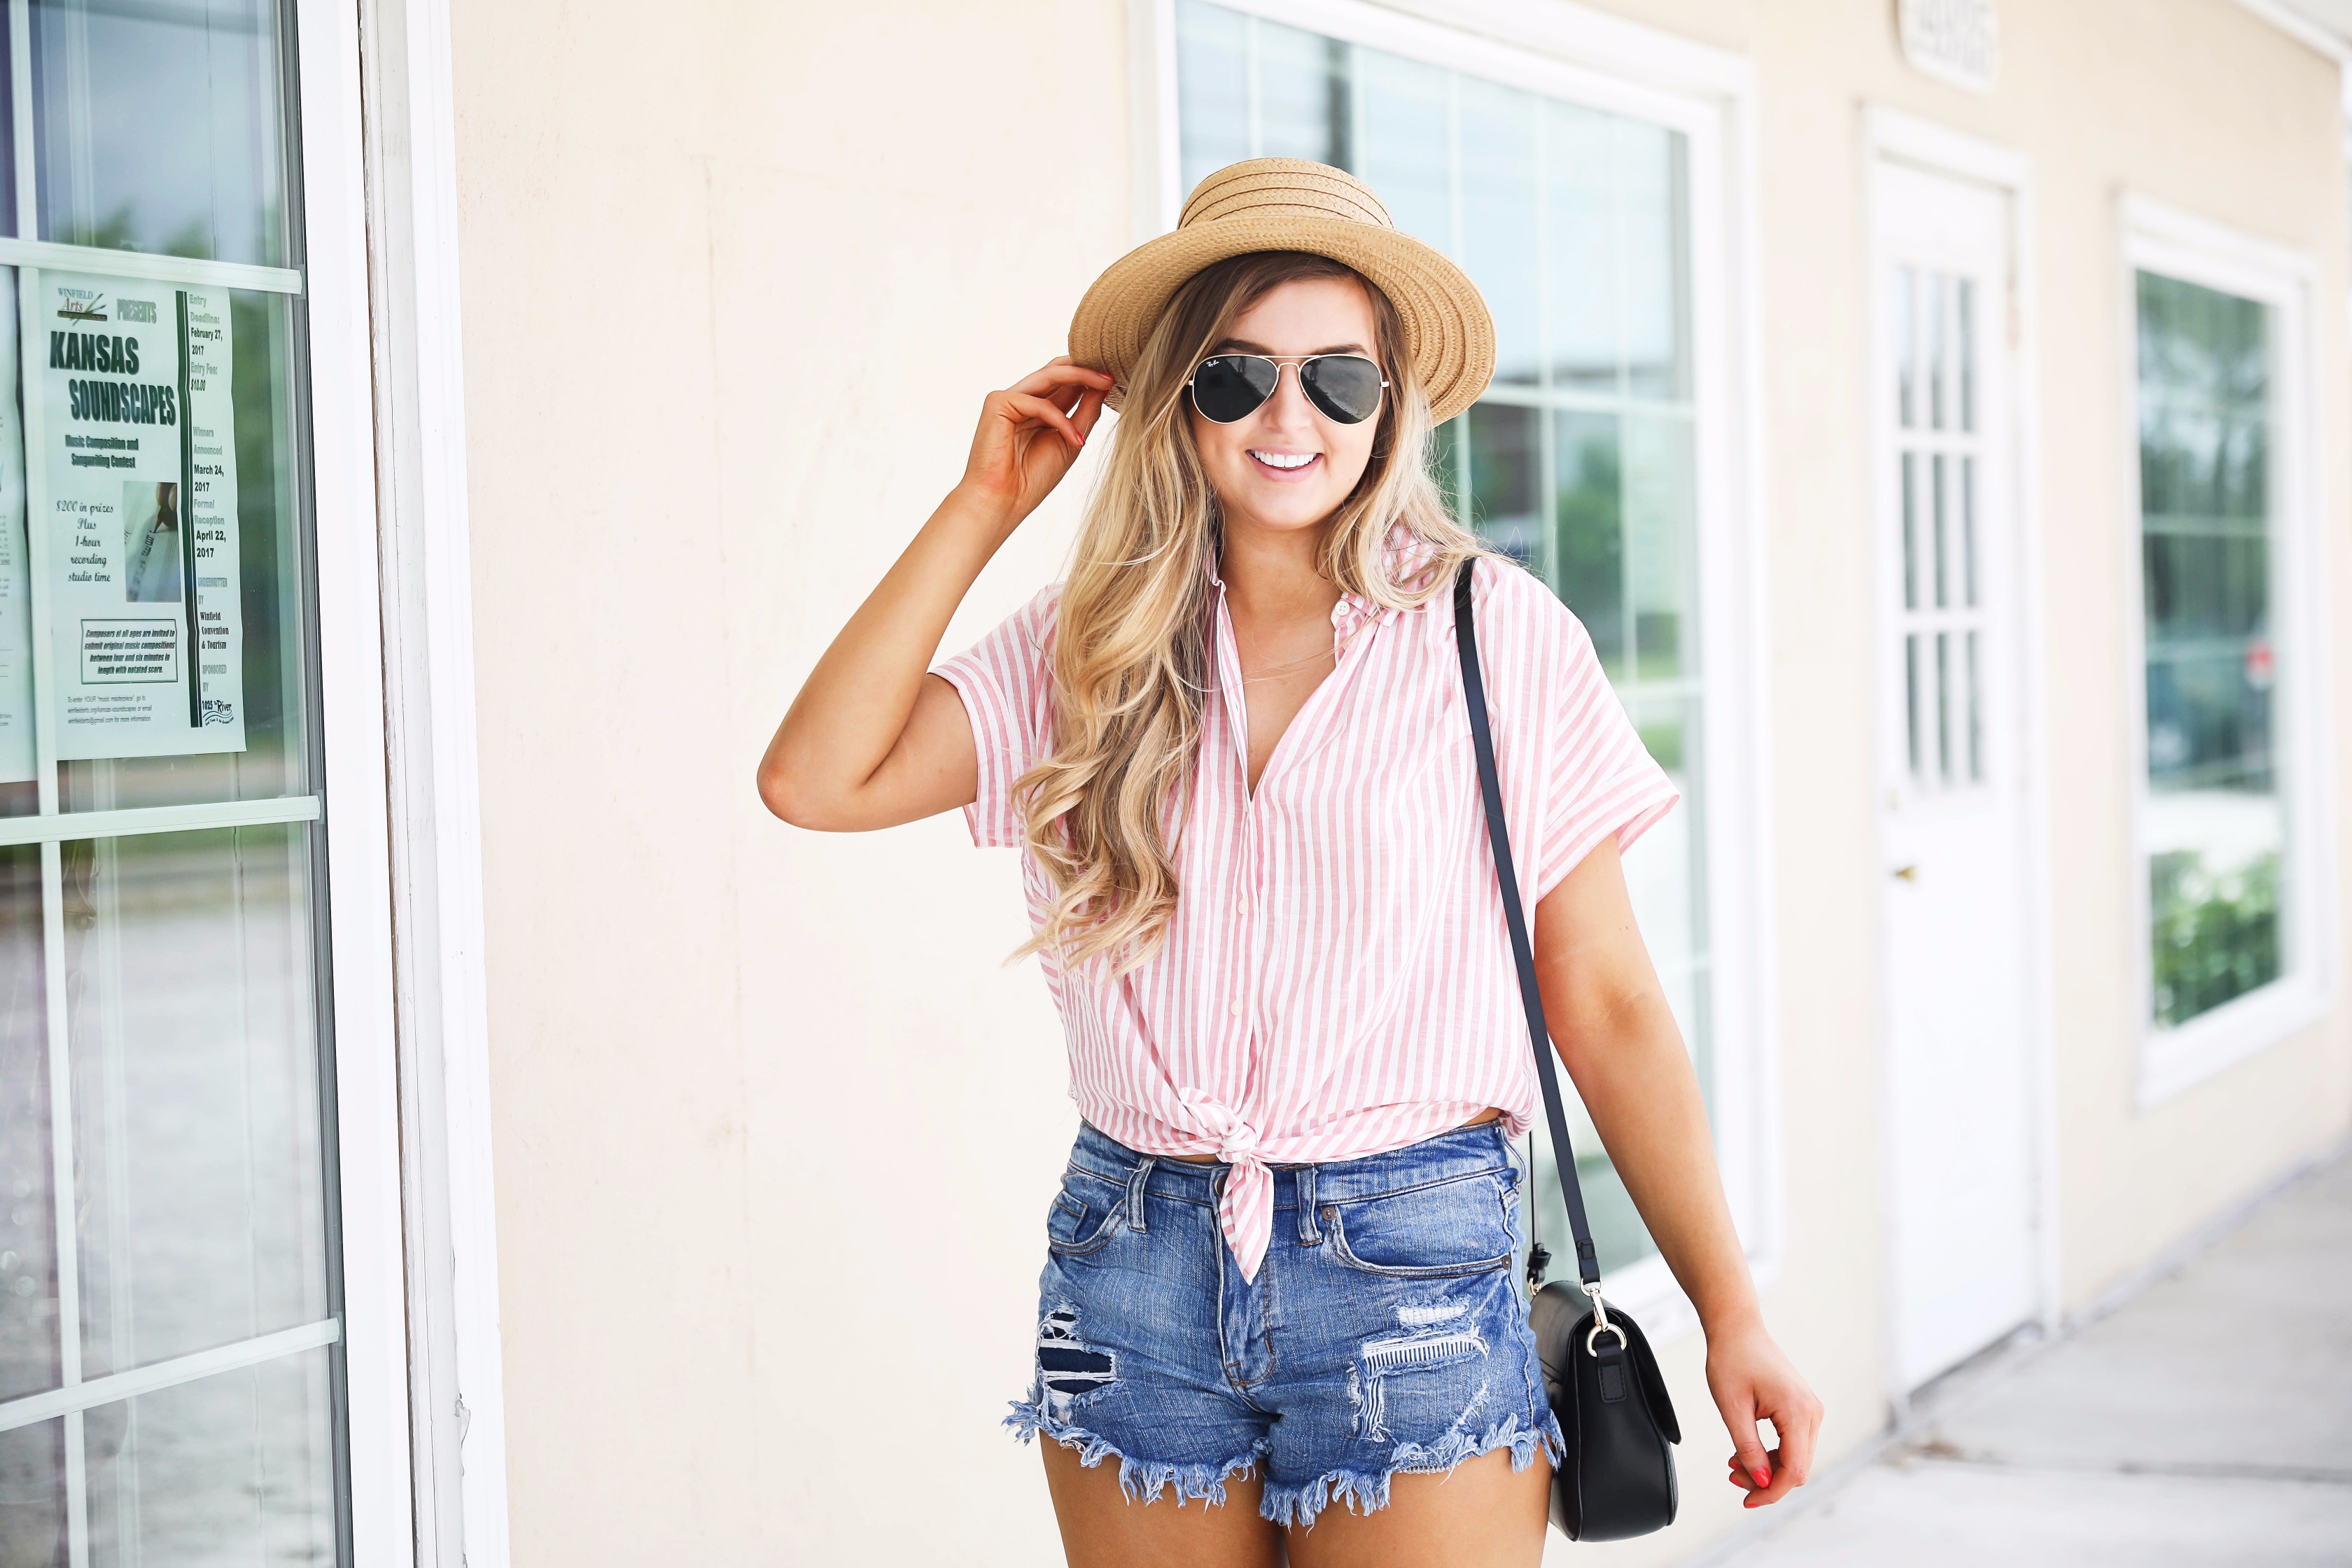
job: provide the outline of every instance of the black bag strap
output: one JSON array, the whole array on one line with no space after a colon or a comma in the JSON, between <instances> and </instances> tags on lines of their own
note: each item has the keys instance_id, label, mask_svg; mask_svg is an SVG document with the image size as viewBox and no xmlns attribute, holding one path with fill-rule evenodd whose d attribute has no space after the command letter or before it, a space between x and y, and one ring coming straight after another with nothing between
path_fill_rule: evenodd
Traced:
<instances>
[{"instance_id":1,"label":"black bag strap","mask_svg":"<svg viewBox=\"0 0 2352 1568\"><path fill-rule=\"evenodd\" d=\"M1556 1160L1576 1251L1579 1277L1587 1287L1597 1286L1601 1277L1569 1134L1507 829L1473 618L1474 557L1462 562L1454 588L1456 639L1488 833Z\"/></svg>"}]
</instances>

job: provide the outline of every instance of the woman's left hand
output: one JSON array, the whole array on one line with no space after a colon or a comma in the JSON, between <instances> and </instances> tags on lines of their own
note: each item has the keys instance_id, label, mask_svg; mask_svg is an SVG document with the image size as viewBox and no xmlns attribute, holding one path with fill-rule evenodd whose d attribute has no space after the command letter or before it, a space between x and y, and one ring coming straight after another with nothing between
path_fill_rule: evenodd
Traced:
<instances>
[{"instance_id":1,"label":"woman's left hand","mask_svg":"<svg viewBox=\"0 0 2352 1568\"><path fill-rule=\"evenodd\" d=\"M1824 1408L1759 1320L1750 1320L1736 1328L1706 1335L1707 1383L1733 1441L1729 1480L1749 1494L1743 1505L1750 1509L1776 1502L1808 1478ZM1757 1423L1769 1418L1779 1436L1779 1447L1766 1450Z\"/></svg>"},{"instance_id":2,"label":"woman's left hand","mask_svg":"<svg viewBox=\"0 0 2352 1568\"><path fill-rule=\"evenodd\" d=\"M1823 1410L1819 1401L1763 1326L1748 1265L1716 1169L1704 1096L1666 996L1643 944L1613 837L1605 837L1538 903L1533 936L1549 1032L1613 1163L1673 1274L1698 1308L1706 1334L1708 1385L1734 1441L1730 1479L1748 1494L1748 1507L1774 1502L1807 1479ZM1780 1447L1768 1451L1757 1429L1764 1418L1774 1423Z\"/></svg>"}]
</instances>

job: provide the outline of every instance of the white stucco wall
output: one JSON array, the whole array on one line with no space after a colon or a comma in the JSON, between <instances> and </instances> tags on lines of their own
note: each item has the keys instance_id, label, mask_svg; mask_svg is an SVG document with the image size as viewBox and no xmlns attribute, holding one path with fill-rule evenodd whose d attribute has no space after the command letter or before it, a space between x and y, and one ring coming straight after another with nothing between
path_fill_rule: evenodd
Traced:
<instances>
[{"instance_id":1,"label":"white stucco wall","mask_svg":"<svg viewBox=\"0 0 2352 1568\"><path fill-rule=\"evenodd\" d=\"M1130 239L1127 13L1119 0L551 5L453 6L511 1514L517 1563L1039 1563L1059 1552L1034 1458L995 1429L1025 1377L1043 1210L1073 1128L1056 1026L1034 970L999 964L1022 934L1012 857L971 851L954 816L861 839L821 837L768 819L751 790L752 763L803 670L959 471L980 395L1056 353L1077 294ZM1832 1457L1882 1422L1870 555L1864 438L1860 108L1888 103L2024 150L2035 159L2050 765L2066 1300L2078 1304L2344 1128L2352 1110L2352 1031L2346 1012L2147 1115L2134 1111L2125 637L2130 601L2114 195L2126 186L2315 253L2326 429L2347 429L2345 186L2335 69L2224 0L2079 0L2006 6L2000 90L1977 99L1910 74L1878 0L1628 0L1612 8L1752 56L1756 64L1780 918L1787 1253L1767 1310L1830 1404ZM1693 1338L1667 1352L1687 1432L1685 1524L1622 1556L1661 1563L1738 1521ZM1075 479L990 567L950 638L961 646L1055 574L1075 517ZM2330 605L2352 605L2343 443L2329 457Z\"/></svg>"}]
</instances>

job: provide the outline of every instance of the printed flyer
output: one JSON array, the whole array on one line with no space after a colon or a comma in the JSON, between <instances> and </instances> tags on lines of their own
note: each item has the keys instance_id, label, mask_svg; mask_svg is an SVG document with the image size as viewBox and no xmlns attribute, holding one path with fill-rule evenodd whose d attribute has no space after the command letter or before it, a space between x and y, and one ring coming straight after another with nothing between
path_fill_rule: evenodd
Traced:
<instances>
[{"instance_id":1,"label":"printed flyer","mask_svg":"<svg viewBox=\"0 0 2352 1568\"><path fill-rule=\"evenodd\" d=\"M36 777L36 752L32 700L33 686L29 563L26 547L23 434L18 401L17 308L16 268L0 268L0 783L23 783Z\"/></svg>"},{"instance_id":2,"label":"printed flyer","mask_svg":"<svg viewBox=\"0 0 2352 1568\"><path fill-rule=\"evenodd\" d=\"M53 651L49 673L58 757L79 760L243 751L245 741L230 335L226 290L45 272L39 275L37 316L17 347L34 361L22 383L40 403L25 461L37 479L38 509L29 524L41 530ZM0 742L31 725L20 707L0 728ZM23 507L22 476L9 492Z\"/></svg>"}]
</instances>

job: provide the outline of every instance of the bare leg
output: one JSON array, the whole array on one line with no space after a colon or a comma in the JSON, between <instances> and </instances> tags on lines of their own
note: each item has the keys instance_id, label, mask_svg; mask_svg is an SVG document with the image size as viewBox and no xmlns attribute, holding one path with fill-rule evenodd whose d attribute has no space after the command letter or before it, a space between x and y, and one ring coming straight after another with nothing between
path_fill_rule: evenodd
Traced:
<instances>
[{"instance_id":1,"label":"bare leg","mask_svg":"<svg viewBox=\"0 0 2352 1568\"><path fill-rule=\"evenodd\" d=\"M1449 1474L1398 1474L1392 1478L1390 1504L1369 1514L1357 1514L1341 1502L1327 1507L1309 1529L1288 1531L1289 1561L1297 1568L1533 1568L1542 1557L1552 1466L1540 1453L1525 1470L1513 1472L1507 1448L1466 1460Z\"/></svg>"},{"instance_id":2,"label":"bare leg","mask_svg":"<svg viewBox=\"0 0 2352 1568\"><path fill-rule=\"evenodd\" d=\"M1039 1444L1069 1568L1282 1568L1282 1531L1258 1513L1263 1482L1255 1472L1226 1480L1227 1502L1220 1507L1188 1499L1179 1507L1171 1489L1149 1504L1130 1501L1120 1489L1118 1460L1109 1458L1092 1468L1081 1465L1077 1452L1040 1435Z\"/></svg>"}]
</instances>

